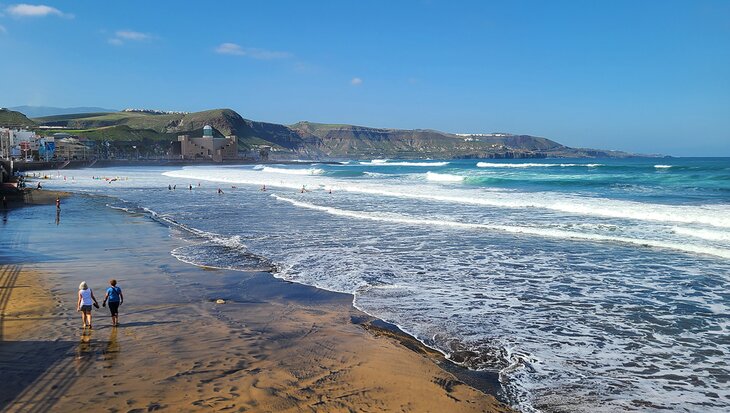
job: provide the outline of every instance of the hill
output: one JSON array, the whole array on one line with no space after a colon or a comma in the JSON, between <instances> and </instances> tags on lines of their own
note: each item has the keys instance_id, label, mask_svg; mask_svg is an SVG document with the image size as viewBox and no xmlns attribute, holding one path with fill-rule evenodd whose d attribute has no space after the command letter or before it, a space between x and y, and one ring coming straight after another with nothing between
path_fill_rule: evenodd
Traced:
<instances>
[{"instance_id":1,"label":"hill","mask_svg":"<svg viewBox=\"0 0 730 413\"><path fill-rule=\"evenodd\" d=\"M21 112L31 118L49 116L53 115L74 114L108 112L115 112L115 109L107 109L96 107L73 107L67 108L44 106L32 106L24 105L12 107L8 109Z\"/></svg>"},{"instance_id":2,"label":"hill","mask_svg":"<svg viewBox=\"0 0 730 413\"><path fill-rule=\"evenodd\" d=\"M272 147L276 157L308 157L314 159L337 158L372 158L377 157L404 158L514 158L569 157L602 157L631 156L625 153L567 147L549 139L526 135L500 134L459 135L433 130L410 130L378 128L341 124L328 124L301 122L289 126L246 119L231 109L216 109L191 113L113 112L62 115L34 118L37 124L47 127L56 127L64 131L97 140L133 140L143 138L148 141L168 142L183 133L194 136L201 136L203 125L210 124L219 135L237 135L241 150L253 149L258 145L267 145Z\"/></svg>"},{"instance_id":3,"label":"hill","mask_svg":"<svg viewBox=\"0 0 730 413\"><path fill-rule=\"evenodd\" d=\"M3 108L4 109L0 109L0 127L30 127L35 126L35 123L23 114L24 113Z\"/></svg>"}]
</instances>

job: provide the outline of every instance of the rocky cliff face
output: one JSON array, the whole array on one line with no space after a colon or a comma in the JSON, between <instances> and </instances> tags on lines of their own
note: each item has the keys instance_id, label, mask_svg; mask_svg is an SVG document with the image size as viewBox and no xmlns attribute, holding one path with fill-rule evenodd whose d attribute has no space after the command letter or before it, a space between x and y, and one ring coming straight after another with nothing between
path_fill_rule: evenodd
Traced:
<instances>
[{"instance_id":1,"label":"rocky cliff face","mask_svg":"<svg viewBox=\"0 0 730 413\"><path fill-rule=\"evenodd\" d=\"M202 131L203 125L210 124L220 135L237 135L241 149L250 149L260 145L272 146L276 157L345 158L519 158L562 157L601 157L630 156L626 153L570 148L545 138L523 135L500 134L465 136L430 130L408 130L375 128L359 126L300 122L290 126L245 119L232 109L216 109L207 111L183 114L152 114L119 112L89 116L71 115L36 119L41 124L71 127L75 129L100 128L121 125L158 133L162 139L168 139L171 135L185 133L195 135Z\"/></svg>"}]
</instances>

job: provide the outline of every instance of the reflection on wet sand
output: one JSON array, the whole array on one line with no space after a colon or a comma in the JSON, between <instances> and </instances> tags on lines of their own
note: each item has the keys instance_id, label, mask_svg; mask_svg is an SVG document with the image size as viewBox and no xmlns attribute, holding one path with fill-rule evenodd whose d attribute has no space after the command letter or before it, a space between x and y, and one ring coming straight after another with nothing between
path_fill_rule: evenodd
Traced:
<instances>
[{"instance_id":1,"label":"reflection on wet sand","mask_svg":"<svg viewBox=\"0 0 730 413\"><path fill-rule=\"evenodd\" d=\"M79 375L86 369L86 367L93 358L92 339L92 329L84 329L81 334L80 340L77 346L76 353L76 370Z\"/></svg>"},{"instance_id":2,"label":"reflection on wet sand","mask_svg":"<svg viewBox=\"0 0 730 413\"><path fill-rule=\"evenodd\" d=\"M105 348L102 351L104 361L109 361L109 367L112 367L113 363L117 358L120 351L120 347L119 343L117 339L118 329L116 328L112 328Z\"/></svg>"}]
</instances>

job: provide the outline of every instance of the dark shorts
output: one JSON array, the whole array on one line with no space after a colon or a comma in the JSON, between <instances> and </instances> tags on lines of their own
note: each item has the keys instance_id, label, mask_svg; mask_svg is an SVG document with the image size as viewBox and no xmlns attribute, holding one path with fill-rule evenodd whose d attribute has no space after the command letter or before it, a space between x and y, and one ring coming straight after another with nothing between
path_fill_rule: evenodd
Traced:
<instances>
[{"instance_id":1,"label":"dark shorts","mask_svg":"<svg viewBox=\"0 0 730 413\"><path fill-rule=\"evenodd\" d=\"M114 316L118 315L118 310L120 303L121 302L108 302L109 309L112 316Z\"/></svg>"},{"instance_id":2,"label":"dark shorts","mask_svg":"<svg viewBox=\"0 0 730 413\"><path fill-rule=\"evenodd\" d=\"M91 312L92 310L92 305L82 305L81 307L81 311L84 312Z\"/></svg>"}]
</instances>

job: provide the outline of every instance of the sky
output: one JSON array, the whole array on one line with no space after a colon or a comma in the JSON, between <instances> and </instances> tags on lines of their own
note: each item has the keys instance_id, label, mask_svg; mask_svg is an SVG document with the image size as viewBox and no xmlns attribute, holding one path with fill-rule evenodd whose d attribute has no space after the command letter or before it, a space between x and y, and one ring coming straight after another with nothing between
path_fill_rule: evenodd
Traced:
<instances>
[{"instance_id":1,"label":"sky","mask_svg":"<svg viewBox=\"0 0 730 413\"><path fill-rule=\"evenodd\" d=\"M730 156L730 1L620 1L276 1L45 1L41 3L0 2L0 106L36 105L65 107L88 106L122 109L126 107L186 111L229 107L249 119L288 124L303 120L393 128L432 129L458 133L506 132L547 137L566 145L683 156Z\"/></svg>"}]
</instances>

